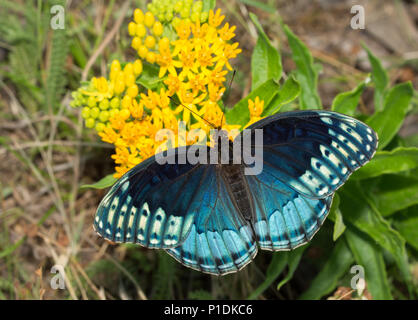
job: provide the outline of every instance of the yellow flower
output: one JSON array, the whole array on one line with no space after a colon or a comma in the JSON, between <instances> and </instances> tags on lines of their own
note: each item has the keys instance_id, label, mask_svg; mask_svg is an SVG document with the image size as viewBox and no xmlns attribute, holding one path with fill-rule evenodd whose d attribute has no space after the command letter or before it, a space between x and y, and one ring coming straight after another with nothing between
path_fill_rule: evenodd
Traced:
<instances>
[{"instance_id":1,"label":"yellow flower","mask_svg":"<svg viewBox=\"0 0 418 320\"><path fill-rule=\"evenodd\" d=\"M233 27L229 28L229 23L226 23L223 28L218 31L219 37L224 41L228 41L232 39L235 35L234 30L235 32L236 26L231 26Z\"/></svg>"},{"instance_id":2,"label":"yellow flower","mask_svg":"<svg viewBox=\"0 0 418 320\"><path fill-rule=\"evenodd\" d=\"M225 65L229 70L233 70L229 62L229 59L234 58L243 50L239 49L238 50L239 43L235 42L237 43L231 44L233 45L227 44L225 45L221 51L222 52L216 56L218 57L215 57L214 61L217 62L217 67L221 67Z\"/></svg>"},{"instance_id":3,"label":"yellow flower","mask_svg":"<svg viewBox=\"0 0 418 320\"><path fill-rule=\"evenodd\" d=\"M176 76L172 74L169 74L168 77L164 82L167 85L168 89L168 95L172 95L178 91L180 87L180 79Z\"/></svg>"},{"instance_id":4,"label":"yellow flower","mask_svg":"<svg viewBox=\"0 0 418 320\"><path fill-rule=\"evenodd\" d=\"M207 80L203 74L197 74L195 75L194 75L190 78L188 83L190 87L194 94L196 94L200 91L205 91Z\"/></svg>"},{"instance_id":5,"label":"yellow flower","mask_svg":"<svg viewBox=\"0 0 418 320\"><path fill-rule=\"evenodd\" d=\"M212 10L210 10L209 15L209 25L216 28L217 27L221 24L225 17L226 16L221 15L221 9L217 9L216 13Z\"/></svg>"},{"instance_id":6,"label":"yellow flower","mask_svg":"<svg viewBox=\"0 0 418 320\"><path fill-rule=\"evenodd\" d=\"M246 124L245 128L256 122L262 119L261 115L264 109L264 101L259 99L258 95L253 102L253 100L249 99L248 102L248 107L250 115L250 121Z\"/></svg>"},{"instance_id":7,"label":"yellow flower","mask_svg":"<svg viewBox=\"0 0 418 320\"><path fill-rule=\"evenodd\" d=\"M171 74L177 77L176 66L177 68L181 67L181 63L179 61L173 60L169 47L168 49L164 49L160 48L160 52L157 56L156 62L160 65L159 76L161 79L165 75L167 71Z\"/></svg>"},{"instance_id":8,"label":"yellow flower","mask_svg":"<svg viewBox=\"0 0 418 320\"><path fill-rule=\"evenodd\" d=\"M180 63L179 68L183 69L182 70L180 74L180 78L186 78L186 77L190 79L193 75L192 72L197 73L198 72L197 68L196 59L196 53L192 50L191 46L187 46L182 49L179 55L180 59Z\"/></svg>"}]
</instances>

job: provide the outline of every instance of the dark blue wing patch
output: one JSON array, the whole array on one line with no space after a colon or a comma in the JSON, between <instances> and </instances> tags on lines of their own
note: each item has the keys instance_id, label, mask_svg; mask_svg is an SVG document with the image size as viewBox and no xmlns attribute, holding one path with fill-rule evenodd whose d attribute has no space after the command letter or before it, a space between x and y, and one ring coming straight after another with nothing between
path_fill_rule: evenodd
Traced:
<instances>
[{"instance_id":1,"label":"dark blue wing patch","mask_svg":"<svg viewBox=\"0 0 418 320\"><path fill-rule=\"evenodd\" d=\"M180 262L196 270L211 274L222 275L237 271L241 269L249 263L257 253L257 247L251 227L242 218L234 206L231 198L228 193L224 180L218 170L215 166L207 166L211 168L203 188L208 191L201 199L201 209L198 217L192 225L190 233L180 247L167 250L167 252Z\"/></svg>"},{"instance_id":2,"label":"dark blue wing patch","mask_svg":"<svg viewBox=\"0 0 418 320\"><path fill-rule=\"evenodd\" d=\"M312 198L325 198L334 193L348 178L352 173L370 160L376 151L378 140L376 133L362 122L341 114L329 111L299 111L279 114L262 120L252 125L249 129L263 129L263 145L254 148L263 147L263 153L264 169L277 179L290 186L297 192Z\"/></svg>"},{"instance_id":3,"label":"dark blue wing patch","mask_svg":"<svg viewBox=\"0 0 418 320\"><path fill-rule=\"evenodd\" d=\"M261 249L277 251L282 250L290 250L309 242L322 225L329 211L332 200L332 196L321 199L315 199L304 196L275 178L267 172L268 168L264 168L263 172L256 176L246 176L253 199L255 210L255 219L253 223L253 227L256 239Z\"/></svg>"},{"instance_id":4,"label":"dark blue wing patch","mask_svg":"<svg viewBox=\"0 0 418 320\"><path fill-rule=\"evenodd\" d=\"M135 243L152 248L171 248L182 242L189 232L197 209L200 205L196 200L202 191L199 186L204 181L207 168L201 165L179 164L171 164L159 165L152 157L135 167L118 180L101 202L96 213L94 224L95 230L103 237L114 242L122 242ZM186 148L176 149L176 155L187 152Z\"/></svg>"}]
</instances>

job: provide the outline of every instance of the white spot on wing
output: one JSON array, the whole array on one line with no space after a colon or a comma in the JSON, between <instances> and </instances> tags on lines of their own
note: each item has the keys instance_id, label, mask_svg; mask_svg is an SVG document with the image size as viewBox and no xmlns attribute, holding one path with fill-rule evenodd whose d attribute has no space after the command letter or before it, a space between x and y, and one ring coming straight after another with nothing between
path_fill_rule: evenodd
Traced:
<instances>
[{"instance_id":1,"label":"white spot on wing","mask_svg":"<svg viewBox=\"0 0 418 320\"><path fill-rule=\"evenodd\" d=\"M328 117L320 117L321 121L327 124L332 125L333 123L332 119Z\"/></svg>"}]
</instances>

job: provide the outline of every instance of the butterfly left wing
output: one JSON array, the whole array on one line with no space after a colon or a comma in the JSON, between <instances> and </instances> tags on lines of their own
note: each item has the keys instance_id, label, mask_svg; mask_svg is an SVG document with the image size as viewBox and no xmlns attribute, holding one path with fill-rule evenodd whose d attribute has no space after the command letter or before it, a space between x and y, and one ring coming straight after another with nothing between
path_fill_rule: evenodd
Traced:
<instances>
[{"instance_id":1,"label":"butterfly left wing","mask_svg":"<svg viewBox=\"0 0 418 320\"><path fill-rule=\"evenodd\" d=\"M265 168L259 175L251 175L245 176L250 190L255 213L255 219L253 222L253 227L256 239L261 249L276 251L293 249L310 241L322 225L329 211L333 196L329 196L322 199L313 199L297 192L287 185L279 180L274 178Z\"/></svg>"}]
</instances>

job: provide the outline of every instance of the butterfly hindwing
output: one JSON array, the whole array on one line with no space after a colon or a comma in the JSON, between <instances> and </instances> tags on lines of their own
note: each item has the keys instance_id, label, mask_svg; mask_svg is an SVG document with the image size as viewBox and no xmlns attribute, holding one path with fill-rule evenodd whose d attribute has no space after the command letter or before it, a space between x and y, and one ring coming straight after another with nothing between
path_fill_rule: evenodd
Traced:
<instances>
[{"instance_id":1,"label":"butterfly hindwing","mask_svg":"<svg viewBox=\"0 0 418 320\"><path fill-rule=\"evenodd\" d=\"M219 170L211 164L208 174L204 189L208 192L201 198L201 210L197 219L195 219L188 236L180 247L167 250L170 255L180 262L196 270L217 275L222 275L240 270L253 259L257 252L257 246L250 226L242 219L234 205L232 199L229 194L224 180Z\"/></svg>"},{"instance_id":2,"label":"butterfly hindwing","mask_svg":"<svg viewBox=\"0 0 418 320\"><path fill-rule=\"evenodd\" d=\"M369 161L374 154L377 147L378 140L375 132L362 122L341 114L329 111L299 111L283 113L266 118L252 125L248 129L263 129L263 146L254 145L253 148L263 148L263 169L276 178L291 187L297 192L313 198L322 198L330 196L347 180L351 173Z\"/></svg>"},{"instance_id":3,"label":"butterfly hindwing","mask_svg":"<svg viewBox=\"0 0 418 320\"><path fill-rule=\"evenodd\" d=\"M256 239L261 249L277 251L293 249L311 240L314 235L319 229L323 223L329 211L332 199L332 196L321 199L313 199L297 192L279 180L276 179L267 172L268 168L264 168L264 170L261 174L254 176L246 176L254 205L255 215L255 219L253 222L253 227Z\"/></svg>"}]
</instances>

